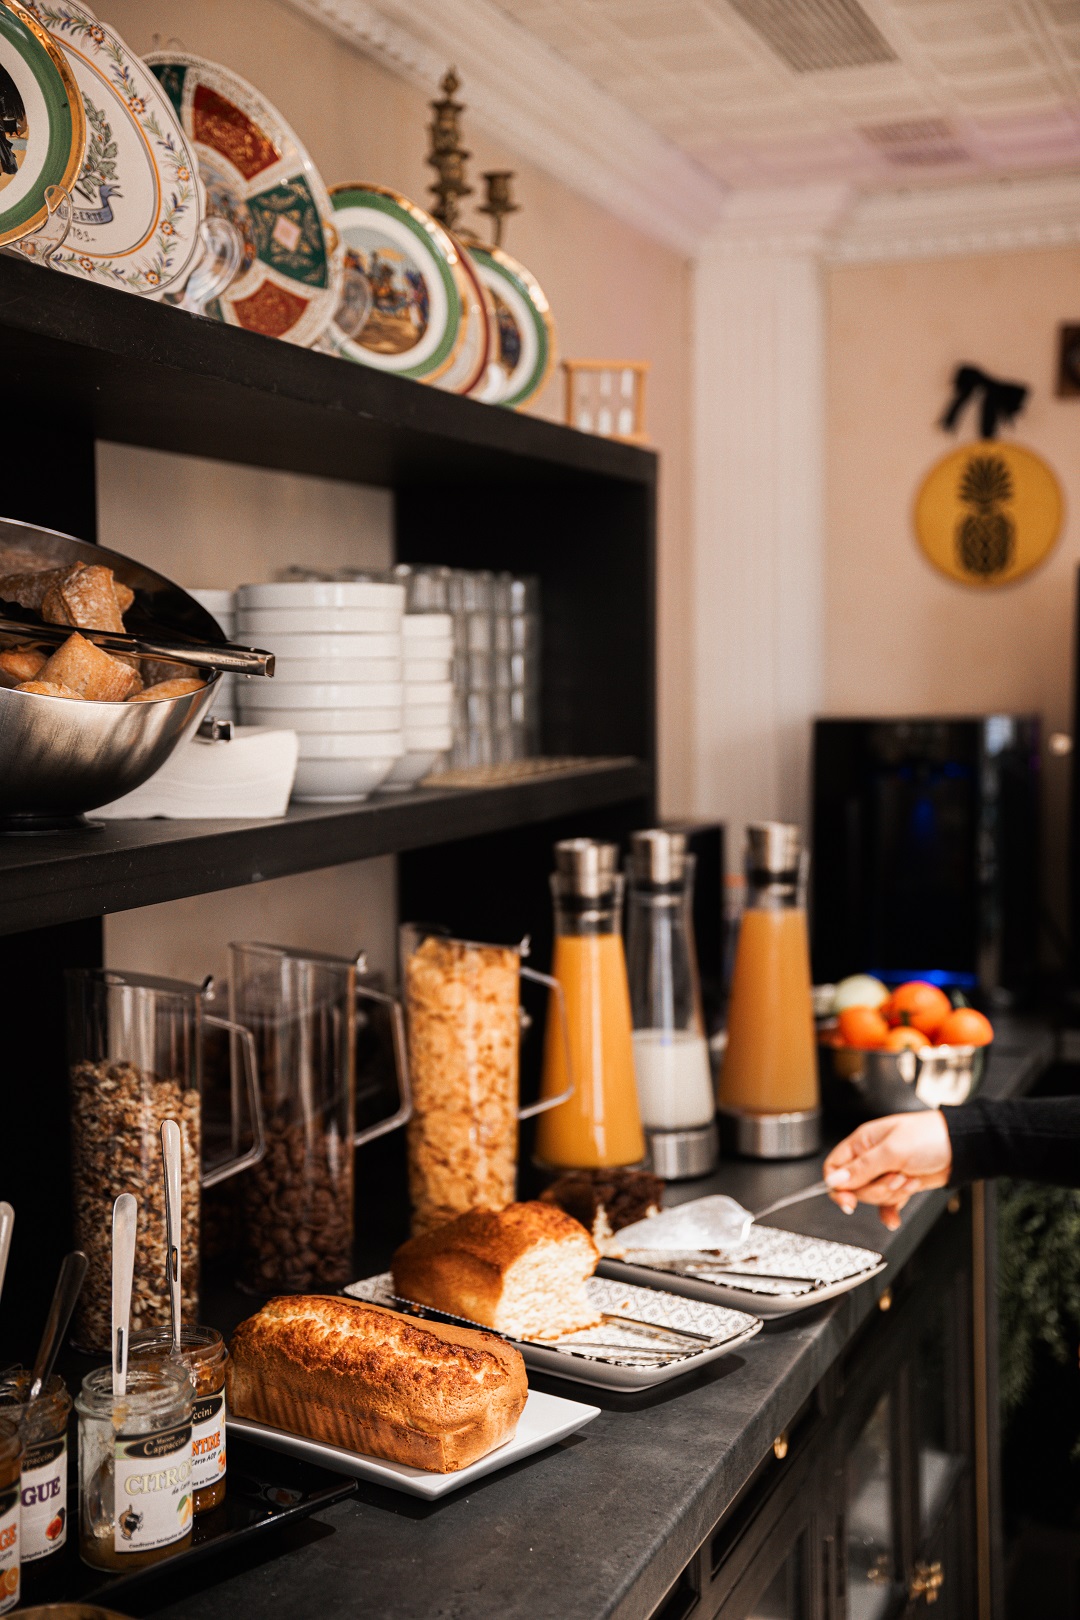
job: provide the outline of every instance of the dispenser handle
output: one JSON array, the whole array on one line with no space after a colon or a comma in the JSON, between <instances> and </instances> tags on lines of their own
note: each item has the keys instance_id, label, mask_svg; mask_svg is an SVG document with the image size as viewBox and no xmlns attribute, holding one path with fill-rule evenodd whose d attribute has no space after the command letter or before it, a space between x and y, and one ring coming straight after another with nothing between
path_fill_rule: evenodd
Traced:
<instances>
[{"instance_id":1,"label":"dispenser handle","mask_svg":"<svg viewBox=\"0 0 1080 1620\"><path fill-rule=\"evenodd\" d=\"M555 996L558 1005L566 1068L569 1083L565 1091L551 1098L546 1098L518 1110L518 1121L534 1117L567 1101L573 1095L575 1090L565 993L562 984L554 977L522 965L520 969L521 976L545 985Z\"/></svg>"},{"instance_id":2,"label":"dispenser handle","mask_svg":"<svg viewBox=\"0 0 1080 1620\"><path fill-rule=\"evenodd\" d=\"M400 1104L394 1114L354 1134L354 1147L358 1147L407 1123L413 1112L404 1017L401 1003L393 996L366 986L355 986L355 993L358 999L368 999L387 1006L390 1010L394 1049L395 1069Z\"/></svg>"},{"instance_id":3,"label":"dispenser handle","mask_svg":"<svg viewBox=\"0 0 1080 1620\"><path fill-rule=\"evenodd\" d=\"M201 1185L204 1190L213 1187L259 1162L265 1156L266 1146L263 1113L258 1081L256 1048L253 1035L247 1027L232 1020L204 1012L202 1018L203 1024L226 1030L238 1038L242 1051L251 1113L253 1144L249 1151L225 1162L213 1170L202 1174Z\"/></svg>"}]
</instances>

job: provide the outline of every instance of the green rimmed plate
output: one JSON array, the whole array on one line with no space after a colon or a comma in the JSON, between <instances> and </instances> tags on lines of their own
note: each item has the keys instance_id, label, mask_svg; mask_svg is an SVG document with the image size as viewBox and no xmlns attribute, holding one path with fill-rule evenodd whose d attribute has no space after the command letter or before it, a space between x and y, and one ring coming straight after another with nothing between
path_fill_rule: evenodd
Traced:
<instances>
[{"instance_id":1,"label":"green rimmed plate","mask_svg":"<svg viewBox=\"0 0 1080 1620\"><path fill-rule=\"evenodd\" d=\"M45 192L55 186L69 193L82 165L87 130L81 100L66 59L40 23L15 0L0 0L0 247L38 230L50 216Z\"/></svg>"},{"instance_id":2,"label":"green rimmed plate","mask_svg":"<svg viewBox=\"0 0 1080 1620\"><path fill-rule=\"evenodd\" d=\"M466 338L467 312L476 298L453 239L435 219L399 193L380 186L365 184L335 186L331 192L336 224L344 244L345 267L341 301L327 334L325 346L357 363L423 381L434 381L453 367Z\"/></svg>"},{"instance_id":3,"label":"green rimmed plate","mask_svg":"<svg viewBox=\"0 0 1080 1620\"><path fill-rule=\"evenodd\" d=\"M162 85L196 154L209 214L223 216L235 226L243 245L240 269L226 290L206 306L205 313L228 323L304 346L318 342L338 305L341 284L342 254L325 185L300 139L272 105L237 73L188 53L170 50L150 53L145 59Z\"/></svg>"},{"instance_id":4,"label":"green rimmed plate","mask_svg":"<svg viewBox=\"0 0 1080 1620\"><path fill-rule=\"evenodd\" d=\"M521 406L534 396L547 381L555 362L555 328L545 294L529 271L503 250L470 241L466 246L480 277L495 305L497 339L495 356L489 365L487 382L473 392L476 398L513 407Z\"/></svg>"},{"instance_id":5,"label":"green rimmed plate","mask_svg":"<svg viewBox=\"0 0 1080 1620\"><path fill-rule=\"evenodd\" d=\"M84 160L73 188L71 225L63 245L51 257L52 266L97 282L152 297L183 284L201 252L199 229L205 208L196 163L169 102L154 76L116 33L76 0L30 0L28 7L64 52L82 98L88 135Z\"/></svg>"}]
</instances>

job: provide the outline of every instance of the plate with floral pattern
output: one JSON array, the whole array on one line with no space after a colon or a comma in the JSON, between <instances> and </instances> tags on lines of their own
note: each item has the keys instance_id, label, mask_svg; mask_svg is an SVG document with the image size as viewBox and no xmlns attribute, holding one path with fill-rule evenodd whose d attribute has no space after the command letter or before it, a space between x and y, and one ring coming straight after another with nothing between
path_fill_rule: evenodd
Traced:
<instances>
[{"instance_id":1,"label":"plate with floral pattern","mask_svg":"<svg viewBox=\"0 0 1080 1620\"><path fill-rule=\"evenodd\" d=\"M54 267L108 285L152 297L184 281L201 252L199 232L203 209L196 165L173 111L151 73L113 30L75 0L30 0L29 8L63 50L82 99L87 129L85 156L71 191L72 216L67 238L50 260Z\"/></svg>"},{"instance_id":2,"label":"plate with floral pattern","mask_svg":"<svg viewBox=\"0 0 1080 1620\"><path fill-rule=\"evenodd\" d=\"M341 288L342 252L332 220L333 211L326 188L310 156L290 126L264 97L233 71L182 51L151 52L145 59L164 89L196 154L209 214L225 217L235 226L244 245L239 270L225 291L206 305L205 313L224 322L303 346L319 340L337 307Z\"/></svg>"},{"instance_id":3,"label":"plate with floral pattern","mask_svg":"<svg viewBox=\"0 0 1080 1620\"><path fill-rule=\"evenodd\" d=\"M439 222L401 194L373 183L332 187L335 222L344 244L345 266L341 298L324 345L345 358L385 371L428 382L441 377L453 367L464 344L471 284L461 266L459 249Z\"/></svg>"},{"instance_id":4,"label":"plate with floral pattern","mask_svg":"<svg viewBox=\"0 0 1080 1620\"><path fill-rule=\"evenodd\" d=\"M50 217L46 194L52 186L70 192L83 161L86 131L81 100L65 56L36 17L14 0L0 0L0 246L37 231Z\"/></svg>"},{"instance_id":5,"label":"plate with floral pattern","mask_svg":"<svg viewBox=\"0 0 1080 1620\"><path fill-rule=\"evenodd\" d=\"M555 364L555 330L547 299L532 274L504 250L470 241L467 250L494 303L496 323L496 344L486 383L474 390L476 398L515 407L524 404L542 388Z\"/></svg>"}]
</instances>

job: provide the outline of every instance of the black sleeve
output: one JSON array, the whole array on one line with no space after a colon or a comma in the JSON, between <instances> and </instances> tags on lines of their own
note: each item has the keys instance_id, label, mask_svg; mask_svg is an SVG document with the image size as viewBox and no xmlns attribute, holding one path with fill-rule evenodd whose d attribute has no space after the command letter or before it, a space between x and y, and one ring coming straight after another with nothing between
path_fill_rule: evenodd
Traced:
<instances>
[{"instance_id":1,"label":"black sleeve","mask_svg":"<svg viewBox=\"0 0 1080 1620\"><path fill-rule=\"evenodd\" d=\"M951 1184L1004 1175L1073 1187L1080 1186L1080 1096L1053 1098L1005 1100L976 1099L962 1106L941 1108L951 1139L953 1157Z\"/></svg>"}]
</instances>

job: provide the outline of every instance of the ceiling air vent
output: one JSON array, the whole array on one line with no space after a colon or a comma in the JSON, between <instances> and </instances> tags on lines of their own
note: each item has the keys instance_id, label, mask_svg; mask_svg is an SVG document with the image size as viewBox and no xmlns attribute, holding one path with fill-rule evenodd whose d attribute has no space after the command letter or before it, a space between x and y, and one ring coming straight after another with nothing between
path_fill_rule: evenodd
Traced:
<instances>
[{"instance_id":1,"label":"ceiling air vent","mask_svg":"<svg viewBox=\"0 0 1080 1620\"><path fill-rule=\"evenodd\" d=\"M968 161L970 156L947 121L938 117L898 121L863 127L861 132L889 163L904 167L933 167Z\"/></svg>"},{"instance_id":2,"label":"ceiling air vent","mask_svg":"<svg viewBox=\"0 0 1080 1620\"><path fill-rule=\"evenodd\" d=\"M794 72L805 73L897 62L897 54L856 0L727 0L732 8Z\"/></svg>"}]
</instances>

